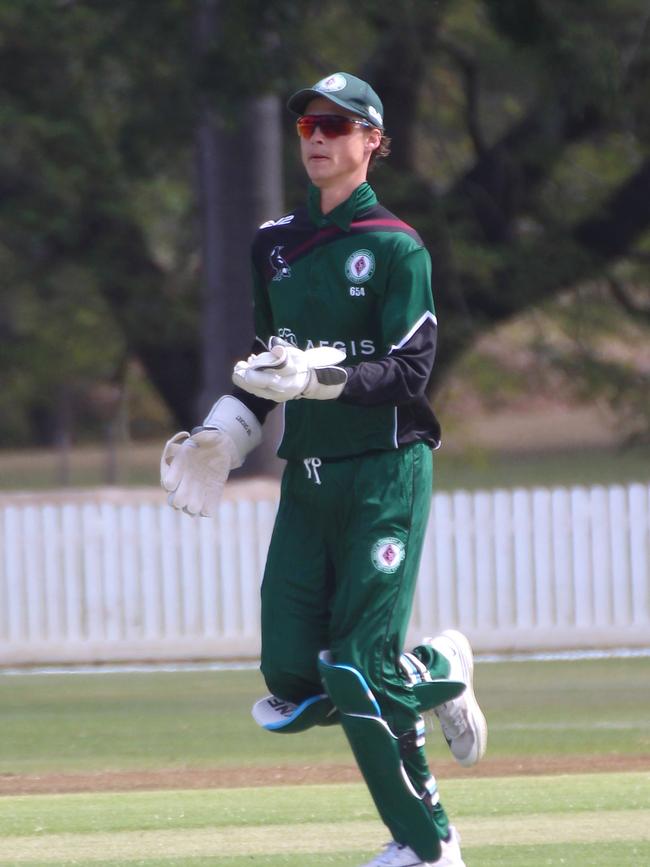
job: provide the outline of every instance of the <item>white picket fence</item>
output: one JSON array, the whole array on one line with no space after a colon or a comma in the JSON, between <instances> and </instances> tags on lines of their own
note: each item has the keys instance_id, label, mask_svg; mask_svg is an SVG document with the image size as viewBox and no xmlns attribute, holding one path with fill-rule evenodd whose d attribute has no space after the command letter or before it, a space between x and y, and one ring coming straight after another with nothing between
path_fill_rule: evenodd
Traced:
<instances>
[{"instance_id":1,"label":"white picket fence","mask_svg":"<svg viewBox=\"0 0 650 867\"><path fill-rule=\"evenodd\" d=\"M217 520L195 520L171 510L157 493L82 495L57 502L28 497L0 497L0 664L215 658L255 658L259 651L259 585L277 504L274 494L225 500ZM467 632L477 650L517 650L650 645L650 485L435 494L422 560L409 640L452 626Z\"/></svg>"}]
</instances>

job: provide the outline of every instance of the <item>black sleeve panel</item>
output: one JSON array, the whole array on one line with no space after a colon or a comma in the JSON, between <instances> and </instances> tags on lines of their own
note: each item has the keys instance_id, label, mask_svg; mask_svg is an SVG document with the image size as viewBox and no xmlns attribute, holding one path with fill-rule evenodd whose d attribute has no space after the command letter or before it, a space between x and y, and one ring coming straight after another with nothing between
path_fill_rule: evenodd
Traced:
<instances>
[{"instance_id":1,"label":"black sleeve panel","mask_svg":"<svg viewBox=\"0 0 650 867\"><path fill-rule=\"evenodd\" d=\"M401 346L392 350L387 356L373 361L360 362L357 366L345 368L348 375L348 380L339 400L345 403L369 406L386 405L401 405L423 396L432 370L435 355L437 330L435 318L428 315L411 337Z\"/></svg>"},{"instance_id":2,"label":"black sleeve panel","mask_svg":"<svg viewBox=\"0 0 650 867\"><path fill-rule=\"evenodd\" d=\"M243 403L247 408L251 410L261 424L263 424L269 412L279 405L273 400L267 400L251 394L236 386L234 386L231 394Z\"/></svg>"},{"instance_id":3,"label":"black sleeve panel","mask_svg":"<svg viewBox=\"0 0 650 867\"><path fill-rule=\"evenodd\" d=\"M264 399L245 391L238 386L234 386L231 394L243 403L247 408L251 410L261 424L263 424L269 412L278 405L275 401ZM260 339L256 337L251 348L251 354L258 354L267 350L267 346Z\"/></svg>"}]
</instances>

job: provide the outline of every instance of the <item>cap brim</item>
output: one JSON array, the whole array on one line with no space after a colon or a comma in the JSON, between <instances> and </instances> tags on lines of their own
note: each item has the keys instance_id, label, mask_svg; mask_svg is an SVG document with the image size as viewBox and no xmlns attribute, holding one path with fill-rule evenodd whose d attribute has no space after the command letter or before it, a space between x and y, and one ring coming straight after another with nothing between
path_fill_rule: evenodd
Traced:
<instances>
[{"instance_id":1,"label":"cap brim","mask_svg":"<svg viewBox=\"0 0 650 867\"><path fill-rule=\"evenodd\" d=\"M317 96L323 96L312 89L302 89L291 96L287 103L288 109L298 115L302 115L309 101Z\"/></svg>"},{"instance_id":2,"label":"cap brim","mask_svg":"<svg viewBox=\"0 0 650 867\"><path fill-rule=\"evenodd\" d=\"M324 98L337 105L365 119L364 115L354 111L348 104L343 101L336 98L336 96L312 89L304 89L297 92L288 100L287 105L288 109L298 115L304 114L306 108L311 99L318 98Z\"/></svg>"}]
</instances>

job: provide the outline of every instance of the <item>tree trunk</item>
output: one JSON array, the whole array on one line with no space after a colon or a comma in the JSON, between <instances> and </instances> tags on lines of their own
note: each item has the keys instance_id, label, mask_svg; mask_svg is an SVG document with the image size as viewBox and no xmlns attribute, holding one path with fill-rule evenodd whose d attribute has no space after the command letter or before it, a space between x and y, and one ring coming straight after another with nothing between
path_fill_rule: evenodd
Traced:
<instances>
[{"instance_id":1,"label":"tree trunk","mask_svg":"<svg viewBox=\"0 0 650 867\"><path fill-rule=\"evenodd\" d=\"M280 216L282 208L282 176L280 106L277 96L251 97L238 113L238 122L227 124L215 113L207 96L203 100L196 135L199 193L202 223L203 292L201 318L201 367L202 381L198 399L197 418L203 417L218 397L232 389L231 374L234 363L249 354L254 336L252 307L250 245L256 228L267 219ZM248 459L242 472L246 475L261 474L278 475L282 466L275 454L281 420L280 412L276 410L267 418L263 444ZM213 41L218 24L216 3L204 0L199 9L199 43L204 49Z\"/></svg>"}]
</instances>

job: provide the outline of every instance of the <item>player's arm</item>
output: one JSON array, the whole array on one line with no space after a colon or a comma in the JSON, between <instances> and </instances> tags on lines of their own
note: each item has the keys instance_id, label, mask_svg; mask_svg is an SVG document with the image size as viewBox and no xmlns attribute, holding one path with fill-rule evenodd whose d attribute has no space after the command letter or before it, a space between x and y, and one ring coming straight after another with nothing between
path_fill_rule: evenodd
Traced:
<instances>
[{"instance_id":1,"label":"player's arm","mask_svg":"<svg viewBox=\"0 0 650 867\"><path fill-rule=\"evenodd\" d=\"M339 398L342 402L359 405L374 406L385 404L397 406L410 402L424 394L434 363L437 333L437 324L431 291L431 265L429 256L425 248L417 248L402 256L391 274L383 301L381 317L383 342L388 348L385 355L377 359L361 362L353 367L346 367L347 381Z\"/></svg>"},{"instance_id":2,"label":"player's arm","mask_svg":"<svg viewBox=\"0 0 650 867\"><path fill-rule=\"evenodd\" d=\"M219 398L199 427L193 429L192 433L181 431L167 442L163 451L160 468L161 485L168 493L168 501L171 506L193 516L199 515L209 517L216 514L224 486L230 472L243 464L249 452L260 444L262 437L261 428L268 411L276 405L273 401L260 398L236 388L233 393ZM258 334L270 334L272 330L268 307L264 300L261 283L254 271L255 297L255 326ZM263 338L256 338L253 349L255 355L266 350Z\"/></svg>"},{"instance_id":3,"label":"player's arm","mask_svg":"<svg viewBox=\"0 0 650 867\"><path fill-rule=\"evenodd\" d=\"M255 336L249 359L256 356L261 356L268 351L270 339L275 333L275 329L268 294L264 280L258 268L253 263L252 274ZM252 393L235 384L232 394L246 406L255 416L261 425L263 424L269 412L278 405L275 401Z\"/></svg>"}]
</instances>

